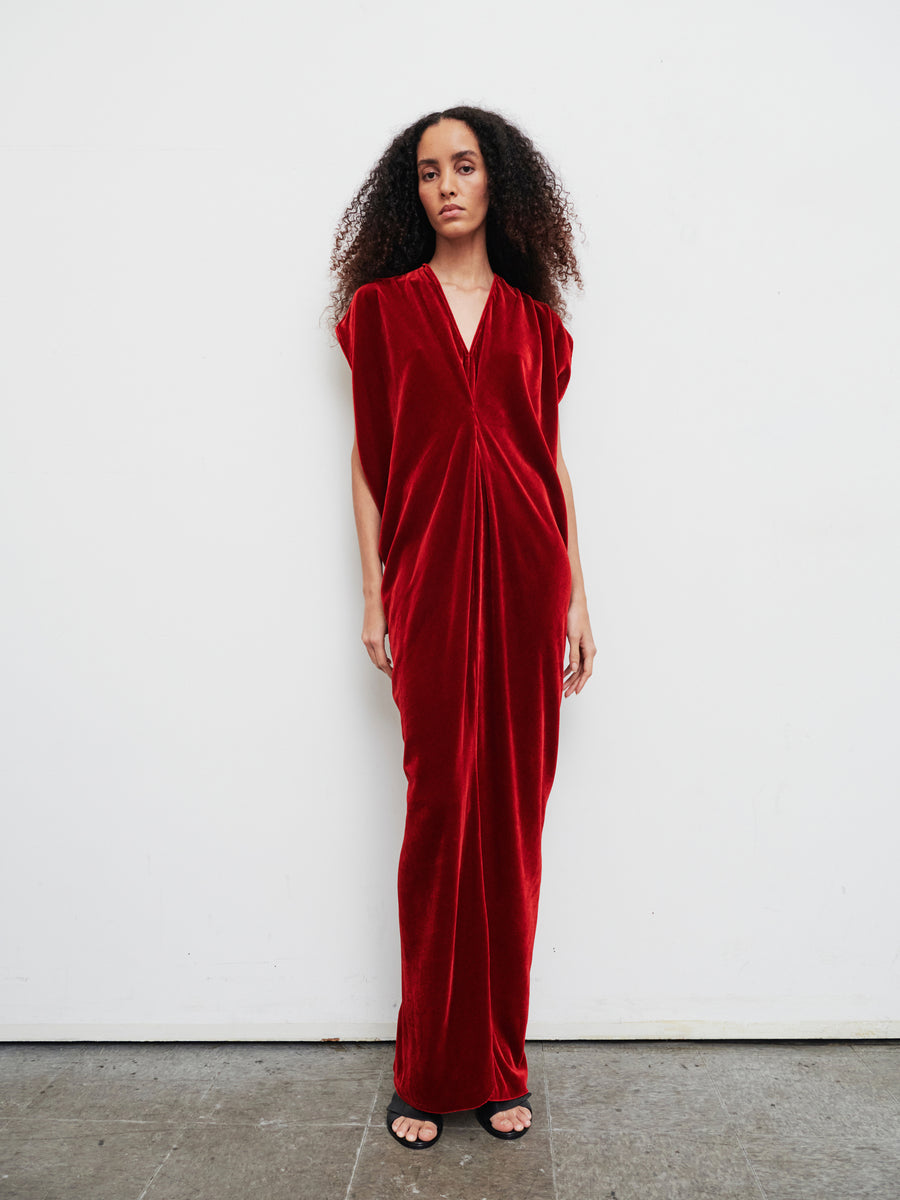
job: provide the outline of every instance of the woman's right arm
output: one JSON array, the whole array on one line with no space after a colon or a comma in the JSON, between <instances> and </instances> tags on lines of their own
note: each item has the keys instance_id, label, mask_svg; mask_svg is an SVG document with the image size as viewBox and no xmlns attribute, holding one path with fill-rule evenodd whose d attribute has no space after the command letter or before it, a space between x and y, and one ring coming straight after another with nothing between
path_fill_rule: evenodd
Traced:
<instances>
[{"instance_id":1,"label":"woman's right arm","mask_svg":"<svg viewBox=\"0 0 900 1200\"><path fill-rule=\"evenodd\" d=\"M352 496L362 569L364 606L362 639L372 663L391 677L393 667L384 649L387 626L381 597L382 565L378 551L381 517L363 472L355 437L351 455Z\"/></svg>"}]
</instances>

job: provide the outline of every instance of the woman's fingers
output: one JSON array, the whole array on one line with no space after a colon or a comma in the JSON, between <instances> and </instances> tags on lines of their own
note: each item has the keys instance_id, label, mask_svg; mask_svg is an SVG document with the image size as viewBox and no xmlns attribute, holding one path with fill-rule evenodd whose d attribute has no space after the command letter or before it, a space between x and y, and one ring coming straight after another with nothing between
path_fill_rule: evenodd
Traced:
<instances>
[{"instance_id":1,"label":"woman's fingers","mask_svg":"<svg viewBox=\"0 0 900 1200\"><path fill-rule=\"evenodd\" d=\"M569 662L565 669L563 679L564 695L579 694L592 674L594 658L596 654L596 647L589 631L569 635Z\"/></svg>"},{"instance_id":2,"label":"woman's fingers","mask_svg":"<svg viewBox=\"0 0 900 1200\"><path fill-rule=\"evenodd\" d=\"M382 618L374 627L365 626L363 631L362 640L371 661L377 668L387 674L390 679L392 675L392 664L385 650L386 626Z\"/></svg>"},{"instance_id":3,"label":"woman's fingers","mask_svg":"<svg viewBox=\"0 0 900 1200\"><path fill-rule=\"evenodd\" d=\"M567 697L575 687L580 674L582 665L580 641L577 637L569 635L568 639L569 643L569 661L564 674L564 693Z\"/></svg>"},{"instance_id":4,"label":"woman's fingers","mask_svg":"<svg viewBox=\"0 0 900 1200\"><path fill-rule=\"evenodd\" d=\"M373 660L376 666L391 678L392 673L392 666L391 662L387 656L383 639L380 644L377 646Z\"/></svg>"},{"instance_id":5,"label":"woman's fingers","mask_svg":"<svg viewBox=\"0 0 900 1200\"><path fill-rule=\"evenodd\" d=\"M592 674L593 668L593 664L596 653L596 648L593 642L588 635L583 639L581 649L581 657L579 677L575 689L576 695L581 691Z\"/></svg>"},{"instance_id":6,"label":"woman's fingers","mask_svg":"<svg viewBox=\"0 0 900 1200\"><path fill-rule=\"evenodd\" d=\"M570 669L573 673L578 674L581 668L581 650L580 639L573 637L569 637L569 665Z\"/></svg>"}]
</instances>

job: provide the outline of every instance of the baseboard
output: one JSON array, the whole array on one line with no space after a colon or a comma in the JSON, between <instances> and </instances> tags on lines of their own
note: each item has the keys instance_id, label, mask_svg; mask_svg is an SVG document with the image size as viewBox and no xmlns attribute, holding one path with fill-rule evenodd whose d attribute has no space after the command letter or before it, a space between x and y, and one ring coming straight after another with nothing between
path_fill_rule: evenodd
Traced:
<instances>
[{"instance_id":1,"label":"baseboard","mask_svg":"<svg viewBox=\"0 0 900 1200\"><path fill-rule=\"evenodd\" d=\"M396 1027L389 1023L299 1022L266 1024L229 1023L215 1024L206 1023L186 1024L47 1023L0 1025L0 1042L258 1042L383 1041L393 1041ZM528 1040L676 1040L890 1040L900 1038L900 1020L830 1020L739 1022L699 1020L556 1023L551 1025L538 1022L528 1025Z\"/></svg>"}]
</instances>

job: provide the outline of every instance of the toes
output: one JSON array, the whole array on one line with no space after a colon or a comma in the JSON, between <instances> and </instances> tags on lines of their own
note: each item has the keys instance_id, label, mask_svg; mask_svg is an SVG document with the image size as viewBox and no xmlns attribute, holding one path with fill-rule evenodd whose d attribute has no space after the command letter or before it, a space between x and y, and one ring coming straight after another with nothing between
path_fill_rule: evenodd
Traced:
<instances>
[{"instance_id":1,"label":"toes","mask_svg":"<svg viewBox=\"0 0 900 1200\"><path fill-rule=\"evenodd\" d=\"M519 1131L530 1126L531 1120L531 1115L529 1111L519 1106L513 1110L507 1110L492 1117L491 1122L498 1131L503 1132Z\"/></svg>"},{"instance_id":2,"label":"toes","mask_svg":"<svg viewBox=\"0 0 900 1200\"><path fill-rule=\"evenodd\" d=\"M413 1142L417 1140L428 1141L433 1140L437 1133L436 1126L431 1122L425 1123L417 1122L405 1117L398 1117L392 1124L393 1131L400 1137Z\"/></svg>"}]
</instances>

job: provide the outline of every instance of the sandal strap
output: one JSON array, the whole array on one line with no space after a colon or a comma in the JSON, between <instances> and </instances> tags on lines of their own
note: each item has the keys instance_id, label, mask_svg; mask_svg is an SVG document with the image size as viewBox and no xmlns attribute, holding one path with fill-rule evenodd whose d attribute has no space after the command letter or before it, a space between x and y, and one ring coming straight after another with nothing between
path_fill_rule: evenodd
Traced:
<instances>
[{"instance_id":1,"label":"sandal strap","mask_svg":"<svg viewBox=\"0 0 900 1200\"><path fill-rule=\"evenodd\" d=\"M404 1101L395 1091L388 1106L388 1112L398 1116L403 1116L422 1121L430 1121L438 1125L440 1114L419 1110Z\"/></svg>"},{"instance_id":2,"label":"sandal strap","mask_svg":"<svg viewBox=\"0 0 900 1200\"><path fill-rule=\"evenodd\" d=\"M477 1111L489 1118L500 1112L508 1110L518 1106L523 1106L533 1112L531 1105L527 1103L528 1099L533 1095L530 1091L520 1097L509 1100L499 1101L489 1101L479 1107Z\"/></svg>"}]
</instances>

